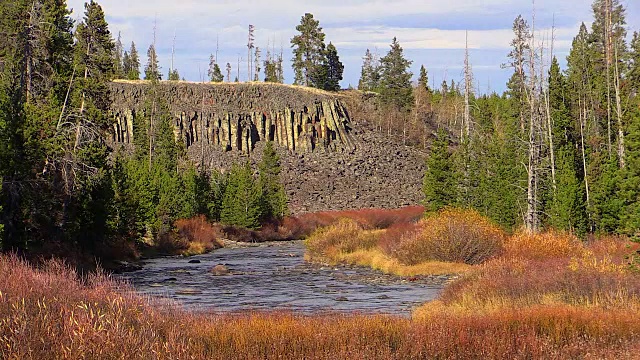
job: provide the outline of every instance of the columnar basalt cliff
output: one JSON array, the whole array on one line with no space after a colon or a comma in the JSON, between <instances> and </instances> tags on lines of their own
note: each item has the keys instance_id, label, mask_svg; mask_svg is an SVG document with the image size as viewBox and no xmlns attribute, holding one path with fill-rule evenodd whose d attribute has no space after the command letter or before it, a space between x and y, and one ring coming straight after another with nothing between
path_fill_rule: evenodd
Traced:
<instances>
[{"instance_id":1,"label":"columnar basalt cliff","mask_svg":"<svg viewBox=\"0 0 640 360\"><path fill-rule=\"evenodd\" d=\"M200 84L180 82L161 82L156 89L173 116L176 139L181 141L187 146L187 153L198 165L204 161L207 167L228 170L234 162L249 160L256 164L260 159L263 145L267 140L275 143L282 160L282 175L289 198L292 213L374 207L392 208L420 203L421 197L421 181L424 170L424 158L422 153L403 146L397 141L372 130L365 118L351 118L363 116L361 96L357 93L346 95L286 85L258 83L224 84ZM127 146L133 143L133 123L143 119L149 106L150 83L139 81L135 82L115 82L110 85L114 123L112 138L113 143Z\"/></svg>"},{"instance_id":2,"label":"columnar basalt cliff","mask_svg":"<svg viewBox=\"0 0 640 360\"><path fill-rule=\"evenodd\" d=\"M346 107L339 99L325 92L282 85L258 83L218 84L203 84L180 82L161 82L156 87L159 97L166 101L175 120L176 137L189 148L193 145L210 145L224 151L238 151L250 153L258 141L273 141L281 147L297 153L316 151L353 151L355 145L350 133L351 127ZM113 141L119 143L131 143L133 136L133 123L148 110L147 98L151 87L146 81L133 82L115 82L110 86L113 101L114 125Z\"/></svg>"}]
</instances>

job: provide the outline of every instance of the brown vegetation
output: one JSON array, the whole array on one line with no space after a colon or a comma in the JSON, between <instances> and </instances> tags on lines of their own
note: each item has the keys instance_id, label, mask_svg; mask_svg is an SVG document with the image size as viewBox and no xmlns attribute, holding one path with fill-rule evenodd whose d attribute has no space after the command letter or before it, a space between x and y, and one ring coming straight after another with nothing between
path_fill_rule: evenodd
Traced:
<instances>
[{"instance_id":1,"label":"brown vegetation","mask_svg":"<svg viewBox=\"0 0 640 360\"><path fill-rule=\"evenodd\" d=\"M190 219L181 219L176 221L174 225L176 230L173 232L164 234L160 236L156 245L155 250L165 254L178 254L188 256L203 254L222 247L223 232L220 226L215 224L211 224L202 214Z\"/></svg>"},{"instance_id":2,"label":"brown vegetation","mask_svg":"<svg viewBox=\"0 0 640 360\"><path fill-rule=\"evenodd\" d=\"M324 228L335 224L344 219L351 219L364 229L370 230L375 229L384 229L401 224L413 223L419 220L424 213L424 206L410 206L398 209L367 209L308 213L295 217L286 217L282 220L266 223L258 230L250 230L233 227L224 227L224 233L229 240L241 242L256 242L275 241L298 240L307 238L318 229Z\"/></svg>"},{"instance_id":3,"label":"brown vegetation","mask_svg":"<svg viewBox=\"0 0 640 360\"><path fill-rule=\"evenodd\" d=\"M587 358L609 359L636 358L639 350L640 319L637 307L625 310L611 309L568 308L557 305L507 309L499 312L479 313L428 312L413 319L384 316L346 315L333 314L306 316L289 313L210 314L184 312L170 306L156 307L105 276L97 275L80 281L72 271L55 261L38 271L13 256L0 256L0 357L7 359L79 359L83 358L174 359L413 359L421 358L462 359Z\"/></svg>"},{"instance_id":4,"label":"brown vegetation","mask_svg":"<svg viewBox=\"0 0 640 360\"><path fill-rule=\"evenodd\" d=\"M373 267L380 270L400 275L435 274L448 274L464 272L472 265L480 263L498 255L502 252L505 235L501 229L472 210L445 209L439 213L428 217L417 223L399 222L385 230L371 230L354 221L343 221L315 232L307 241L308 257L313 260L329 262L342 262Z\"/></svg>"}]
</instances>

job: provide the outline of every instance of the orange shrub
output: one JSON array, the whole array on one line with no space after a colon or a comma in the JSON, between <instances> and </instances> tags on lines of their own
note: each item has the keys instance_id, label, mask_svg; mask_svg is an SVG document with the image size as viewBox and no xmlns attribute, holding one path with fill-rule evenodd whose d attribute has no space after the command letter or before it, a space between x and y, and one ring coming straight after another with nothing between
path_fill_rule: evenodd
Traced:
<instances>
[{"instance_id":1,"label":"orange shrub","mask_svg":"<svg viewBox=\"0 0 640 360\"><path fill-rule=\"evenodd\" d=\"M402 239L409 236L415 236L415 233L421 231L421 226L416 223L398 223L393 225L380 234L378 238L378 246L386 255L392 256L397 251L401 244Z\"/></svg>"},{"instance_id":2,"label":"orange shrub","mask_svg":"<svg viewBox=\"0 0 640 360\"><path fill-rule=\"evenodd\" d=\"M362 226L355 221L350 219L342 219L335 224L324 228L319 229L315 232L306 240L307 252L312 258L317 258L332 259L338 254L352 252L358 249L370 249L376 245L377 239L374 234L363 230Z\"/></svg>"},{"instance_id":3,"label":"orange shrub","mask_svg":"<svg viewBox=\"0 0 640 360\"><path fill-rule=\"evenodd\" d=\"M408 233L401 239L400 243L393 252L393 256L405 264L412 265L427 261L459 262L473 265L481 263L500 254L503 248L505 233L497 226L474 210L454 209L445 209L436 214L428 217L420 221L418 231Z\"/></svg>"},{"instance_id":4,"label":"orange shrub","mask_svg":"<svg viewBox=\"0 0 640 360\"><path fill-rule=\"evenodd\" d=\"M186 255L191 255L208 252L221 247L222 232L219 226L211 224L202 214L198 216L190 219L183 219L175 221L175 226L177 230L178 239L183 240L177 244L179 251Z\"/></svg>"},{"instance_id":5,"label":"orange shrub","mask_svg":"<svg viewBox=\"0 0 640 360\"><path fill-rule=\"evenodd\" d=\"M507 240L505 246L507 256L534 259L541 259L559 257L565 257L575 255L579 256L584 249L580 240L575 236L568 233L553 231L549 231L542 233L529 233L525 231L519 231Z\"/></svg>"}]
</instances>

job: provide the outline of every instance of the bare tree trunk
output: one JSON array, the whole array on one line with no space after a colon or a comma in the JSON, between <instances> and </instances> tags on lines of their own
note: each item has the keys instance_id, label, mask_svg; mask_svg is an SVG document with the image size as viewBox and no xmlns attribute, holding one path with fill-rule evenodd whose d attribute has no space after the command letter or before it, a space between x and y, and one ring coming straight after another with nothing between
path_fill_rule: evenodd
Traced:
<instances>
[{"instance_id":1,"label":"bare tree trunk","mask_svg":"<svg viewBox=\"0 0 640 360\"><path fill-rule=\"evenodd\" d=\"M612 141L611 118L611 80L610 76L611 52L611 7L610 0L605 0L605 44L604 48L605 54L606 74L607 88L607 139L609 158L611 158L612 152Z\"/></svg>"},{"instance_id":2,"label":"bare tree trunk","mask_svg":"<svg viewBox=\"0 0 640 360\"><path fill-rule=\"evenodd\" d=\"M153 90L153 94L152 109L150 117L149 130L149 171L153 170L152 169L153 150L154 130L153 125L154 121L154 117L156 106L156 95L155 90Z\"/></svg>"},{"instance_id":3,"label":"bare tree trunk","mask_svg":"<svg viewBox=\"0 0 640 360\"><path fill-rule=\"evenodd\" d=\"M590 190L589 185L587 165L586 158L585 139L584 132L585 124L587 116L586 111L586 100L579 99L580 124L581 146L582 157L583 171L586 195L586 200L587 208L591 207L590 206Z\"/></svg>"},{"instance_id":4,"label":"bare tree trunk","mask_svg":"<svg viewBox=\"0 0 640 360\"><path fill-rule=\"evenodd\" d=\"M74 152L75 152L80 143L81 133L82 124L81 124L83 116L86 98L86 93L87 92L83 91L82 96L82 100L80 110L80 117L76 125L76 134L74 148ZM87 59L89 58L91 45L91 41L87 41L87 49L86 53ZM86 83L88 76L88 64L85 63L84 79Z\"/></svg>"},{"instance_id":5,"label":"bare tree trunk","mask_svg":"<svg viewBox=\"0 0 640 360\"><path fill-rule=\"evenodd\" d=\"M625 168L625 147L624 130L622 118L622 111L620 91L620 77L618 63L617 44L614 50L615 56L614 68L615 74L615 86L616 108L616 113L618 129L618 136L617 140L618 144L618 154L620 166L621 168Z\"/></svg>"},{"instance_id":6,"label":"bare tree trunk","mask_svg":"<svg viewBox=\"0 0 640 360\"><path fill-rule=\"evenodd\" d=\"M464 116L464 132L467 138L470 136L470 111L471 73L469 60L468 37L468 31L466 32L465 53L465 90L464 99L465 103Z\"/></svg>"},{"instance_id":7,"label":"bare tree trunk","mask_svg":"<svg viewBox=\"0 0 640 360\"><path fill-rule=\"evenodd\" d=\"M527 170L528 174L527 199L527 212L525 225L528 232L538 232L538 211L537 206L538 202L537 193L539 154L536 132L538 117L536 113L537 102L536 89L535 52L534 45L535 47L535 11L533 17L529 53L529 72L530 76L528 89L529 113L529 132L528 151L529 157Z\"/></svg>"}]
</instances>

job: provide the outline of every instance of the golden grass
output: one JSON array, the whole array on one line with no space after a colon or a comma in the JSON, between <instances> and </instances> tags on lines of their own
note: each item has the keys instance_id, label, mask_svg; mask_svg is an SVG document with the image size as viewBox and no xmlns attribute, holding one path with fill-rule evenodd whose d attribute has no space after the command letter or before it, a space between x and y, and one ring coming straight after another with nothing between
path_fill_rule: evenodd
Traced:
<instances>
[{"instance_id":1,"label":"golden grass","mask_svg":"<svg viewBox=\"0 0 640 360\"><path fill-rule=\"evenodd\" d=\"M446 275L461 274L465 273L471 269L470 265L459 263L432 261L428 261L413 265L404 265L397 260L389 256L379 249L360 249L353 252L339 254L334 258L336 262L372 268L387 274L393 274L401 276L434 275Z\"/></svg>"},{"instance_id":2,"label":"golden grass","mask_svg":"<svg viewBox=\"0 0 640 360\"><path fill-rule=\"evenodd\" d=\"M218 88L225 87L242 87L247 86L267 88L286 88L293 89L324 96L331 97L345 97L346 95L339 92L331 92L316 88L309 87L289 84L270 83L257 81L245 82L221 82L217 83L211 82L204 82L184 81L180 80L176 81L163 80L158 82L161 84L175 84L179 85L181 84L202 86L211 88L218 87ZM146 85L151 83L149 80L139 80L113 79L113 83L140 85Z\"/></svg>"}]
</instances>

